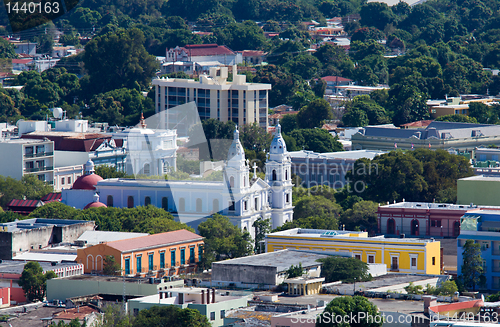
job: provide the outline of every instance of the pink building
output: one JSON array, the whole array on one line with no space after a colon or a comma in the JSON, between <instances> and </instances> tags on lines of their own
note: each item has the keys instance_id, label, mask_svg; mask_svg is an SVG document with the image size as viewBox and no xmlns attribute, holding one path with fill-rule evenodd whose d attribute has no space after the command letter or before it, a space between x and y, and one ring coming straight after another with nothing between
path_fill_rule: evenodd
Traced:
<instances>
[{"instance_id":1,"label":"pink building","mask_svg":"<svg viewBox=\"0 0 500 327\"><path fill-rule=\"evenodd\" d=\"M460 233L460 219L467 211L476 208L468 205L459 205L443 203L407 202L401 202L378 207L378 232L388 236L400 236L405 235L415 237L437 237L456 238Z\"/></svg>"}]
</instances>

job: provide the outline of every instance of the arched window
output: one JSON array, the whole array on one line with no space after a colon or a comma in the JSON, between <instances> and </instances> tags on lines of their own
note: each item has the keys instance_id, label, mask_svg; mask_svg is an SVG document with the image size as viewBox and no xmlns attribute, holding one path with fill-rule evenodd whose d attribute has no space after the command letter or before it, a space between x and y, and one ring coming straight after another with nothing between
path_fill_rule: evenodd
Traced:
<instances>
[{"instance_id":1,"label":"arched window","mask_svg":"<svg viewBox=\"0 0 500 327\"><path fill-rule=\"evenodd\" d=\"M218 199L214 199L213 202L213 212L219 212L219 203Z\"/></svg>"},{"instance_id":2,"label":"arched window","mask_svg":"<svg viewBox=\"0 0 500 327\"><path fill-rule=\"evenodd\" d=\"M272 180L275 181L277 180L277 175L276 170L273 170L272 173Z\"/></svg>"},{"instance_id":3,"label":"arched window","mask_svg":"<svg viewBox=\"0 0 500 327\"><path fill-rule=\"evenodd\" d=\"M285 180L288 180L288 169L285 169Z\"/></svg>"},{"instance_id":4,"label":"arched window","mask_svg":"<svg viewBox=\"0 0 500 327\"><path fill-rule=\"evenodd\" d=\"M151 199L148 195L147 197L146 195L144 205L146 206L151 204Z\"/></svg>"},{"instance_id":5,"label":"arched window","mask_svg":"<svg viewBox=\"0 0 500 327\"><path fill-rule=\"evenodd\" d=\"M391 234L391 235L395 234L395 223L394 219L391 218L387 220L387 234Z\"/></svg>"},{"instance_id":6,"label":"arched window","mask_svg":"<svg viewBox=\"0 0 500 327\"><path fill-rule=\"evenodd\" d=\"M168 211L168 198L166 197L162 197L162 209L165 209L163 210Z\"/></svg>"},{"instance_id":7,"label":"arched window","mask_svg":"<svg viewBox=\"0 0 500 327\"><path fill-rule=\"evenodd\" d=\"M232 175L230 178L230 187L233 188L234 186L234 178Z\"/></svg>"},{"instance_id":8,"label":"arched window","mask_svg":"<svg viewBox=\"0 0 500 327\"><path fill-rule=\"evenodd\" d=\"M185 200L184 198L180 198L179 201L179 212L184 212L185 210Z\"/></svg>"},{"instance_id":9,"label":"arched window","mask_svg":"<svg viewBox=\"0 0 500 327\"><path fill-rule=\"evenodd\" d=\"M145 163L144 166L144 174L148 175L149 173L150 175L150 165L149 163Z\"/></svg>"},{"instance_id":10,"label":"arched window","mask_svg":"<svg viewBox=\"0 0 500 327\"><path fill-rule=\"evenodd\" d=\"M202 212L202 199L198 198L196 201L196 211L198 212Z\"/></svg>"},{"instance_id":11,"label":"arched window","mask_svg":"<svg viewBox=\"0 0 500 327\"><path fill-rule=\"evenodd\" d=\"M411 226L411 235L419 236L419 227L418 220L414 219L413 221L412 219Z\"/></svg>"},{"instance_id":12,"label":"arched window","mask_svg":"<svg viewBox=\"0 0 500 327\"><path fill-rule=\"evenodd\" d=\"M459 236L460 232L460 223L459 221L455 221L454 224L453 236L455 237Z\"/></svg>"},{"instance_id":13,"label":"arched window","mask_svg":"<svg viewBox=\"0 0 500 327\"><path fill-rule=\"evenodd\" d=\"M129 208L133 208L134 206L134 197L132 196L128 196L127 203L127 207Z\"/></svg>"},{"instance_id":14,"label":"arched window","mask_svg":"<svg viewBox=\"0 0 500 327\"><path fill-rule=\"evenodd\" d=\"M109 195L107 197L107 207L113 207L113 196Z\"/></svg>"}]
</instances>

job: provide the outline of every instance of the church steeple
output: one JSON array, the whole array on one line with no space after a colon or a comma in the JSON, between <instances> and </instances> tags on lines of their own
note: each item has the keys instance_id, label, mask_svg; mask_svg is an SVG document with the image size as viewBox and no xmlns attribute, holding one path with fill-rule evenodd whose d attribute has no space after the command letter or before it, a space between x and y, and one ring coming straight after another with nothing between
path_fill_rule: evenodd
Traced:
<instances>
[{"instance_id":1,"label":"church steeple","mask_svg":"<svg viewBox=\"0 0 500 327\"><path fill-rule=\"evenodd\" d=\"M241 143L239 139L239 131L237 125L233 135L233 141L229 149L228 153L228 164L230 163L229 162L234 163L238 161L242 161L244 164L245 160L245 157L244 150Z\"/></svg>"}]
</instances>

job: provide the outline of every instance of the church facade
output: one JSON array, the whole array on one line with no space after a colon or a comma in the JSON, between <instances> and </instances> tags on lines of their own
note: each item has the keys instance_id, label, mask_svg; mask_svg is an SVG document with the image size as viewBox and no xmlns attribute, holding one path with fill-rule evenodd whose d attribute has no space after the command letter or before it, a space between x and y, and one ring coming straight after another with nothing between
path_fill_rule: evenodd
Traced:
<instances>
[{"instance_id":1,"label":"church facade","mask_svg":"<svg viewBox=\"0 0 500 327\"><path fill-rule=\"evenodd\" d=\"M281 128L279 124L274 135L266 164L266 172L265 179L258 178L254 167L254 176L250 180L249 175L250 168L244 154L244 150L240 142L238 128L234 133L233 141L228 152L228 159L223 172L223 181L199 181L191 180L185 181L134 179L110 179L99 181L96 186L101 201L109 207L129 207L142 206L151 204L172 213L177 220L194 228L200 223L216 212L229 217L233 224L248 232L254 237L253 223L259 219L270 219L273 228L283 225L285 222L293 220L291 165L291 160L281 133Z\"/></svg>"}]
</instances>

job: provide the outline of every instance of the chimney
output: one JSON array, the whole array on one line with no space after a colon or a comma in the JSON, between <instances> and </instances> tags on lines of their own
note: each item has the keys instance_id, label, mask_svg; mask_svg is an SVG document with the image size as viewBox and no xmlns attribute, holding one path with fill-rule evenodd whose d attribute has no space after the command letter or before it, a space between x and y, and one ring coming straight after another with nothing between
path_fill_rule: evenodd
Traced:
<instances>
[{"instance_id":1,"label":"chimney","mask_svg":"<svg viewBox=\"0 0 500 327\"><path fill-rule=\"evenodd\" d=\"M210 304L210 289L207 289L206 298L207 302L206 300L207 304Z\"/></svg>"},{"instance_id":2,"label":"chimney","mask_svg":"<svg viewBox=\"0 0 500 327\"><path fill-rule=\"evenodd\" d=\"M203 290L201 290L201 304L205 304L205 297L204 299L205 291Z\"/></svg>"},{"instance_id":3,"label":"chimney","mask_svg":"<svg viewBox=\"0 0 500 327\"><path fill-rule=\"evenodd\" d=\"M212 288L212 303L215 303L215 288Z\"/></svg>"}]
</instances>

